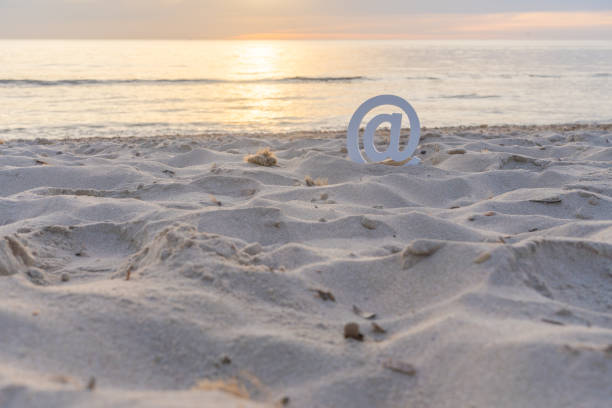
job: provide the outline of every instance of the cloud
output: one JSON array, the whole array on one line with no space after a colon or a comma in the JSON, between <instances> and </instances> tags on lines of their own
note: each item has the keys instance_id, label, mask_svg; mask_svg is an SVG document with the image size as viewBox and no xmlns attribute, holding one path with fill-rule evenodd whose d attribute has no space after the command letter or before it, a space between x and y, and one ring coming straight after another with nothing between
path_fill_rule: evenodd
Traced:
<instances>
[{"instance_id":1,"label":"cloud","mask_svg":"<svg viewBox=\"0 0 612 408\"><path fill-rule=\"evenodd\" d=\"M484 18L477 19L470 24L462 27L458 27L458 31L471 32L507 32L527 30L566 29L584 28L607 27L612 28L612 12L532 12L530 13L503 14L491 15Z\"/></svg>"},{"instance_id":2,"label":"cloud","mask_svg":"<svg viewBox=\"0 0 612 408\"><path fill-rule=\"evenodd\" d=\"M278 27L284 25L283 29L254 32L232 37L236 39L306 39L310 38L323 39L365 39L369 38L380 39L510 39L542 38L549 39L563 39L572 38L579 39L612 38L612 12L532 12L528 13L461 14L384 15L376 19L360 16L344 18L340 21L328 16L319 18L316 22L306 22L302 19L286 21L277 21L274 25Z\"/></svg>"},{"instance_id":3,"label":"cloud","mask_svg":"<svg viewBox=\"0 0 612 408\"><path fill-rule=\"evenodd\" d=\"M574 0L504 0L500 1L480 0L429 0L425 1L401 0L255 0L0 0L0 37L17 38L462 38L593 38L612 39L612 29L610 18L612 7L608 0L583 0L578 7Z\"/></svg>"}]
</instances>

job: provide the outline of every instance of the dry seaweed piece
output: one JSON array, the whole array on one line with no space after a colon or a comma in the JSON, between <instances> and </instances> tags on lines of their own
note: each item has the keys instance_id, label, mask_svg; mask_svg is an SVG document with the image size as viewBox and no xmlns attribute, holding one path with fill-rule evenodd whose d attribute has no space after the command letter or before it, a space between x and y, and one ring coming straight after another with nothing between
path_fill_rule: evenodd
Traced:
<instances>
[{"instance_id":1,"label":"dry seaweed piece","mask_svg":"<svg viewBox=\"0 0 612 408\"><path fill-rule=\"evenodd\" d=\"M314 292L315 292L318 297L325 301L331 301L335 302L335 298L333 294L329 291L327 291L319 289L309 289Z\"/></svg>"},{"instance_id":2,"label":"dry seaweed piece","mask_svg":"<svg viewBox=\"0 0 612 408\"><path fill-rule=\"evenodd\" d=\"M389 359L383 363L383 367L393 371L407 375L412 376L416 375L416 368L412 364L401 361L396 361Z\"/></svg>"},{"instance_id":3,"label":"dry seaweed piece","mask_svg":"<svg viewBox=\"0 0 612 408\"><path fill-rule=\"evenodd\" d=\"M350 338L354 339L358 341L363 341L364 336L363 335L359 330L359 326L357 323L353 322L348 322L344 327L344 337L346 338Z\"/></svg>"},{"instance_id":4,"label":"dry seaweed piece","mask_svg":"<svg viewBox=\"0 0 612 408\"><path fill-rule=\"evenodd\" d=\"M394 166L402 166L406 164L408 162L414 158L412 157L410 157L406 159L401 161L396 161L392 159L385 159L384 161L373 163L376 164L380 164Z\"/></svg>"},{"instance_id":5,"label":"dry seaweed piece","mask_svg":"<svg viewBox=\"0 0 612 408\"><path fill-rule=\"evenodd\" d=\"M328 185L328 179L326 178L321 178L313 179L311 176L307 175L304 180L306 185L310 187L313 186L323 186Z\"/></svg>"},{"instance_id":6,"label":"dry seaweed piece","mask_svg":"<svg viewBox=\"0 0 612 408\"><path fill-rule=\"evenodd\" d=\"M365 312L355 305L353 305L353 312L357 315L365 319L373 319L376 317L376 313Z\"/></svg>"},{"instance_id":7,"label":"dry seaweed piece","mask_svg":"<svg viewBox=\"0 0 612 408\"><path fill-rule=\"evenodd\" d=\"M274 153L270 149L269 147L264 147L266 148L261 149L255 154L245 156L244 160L250 163L262 166L266 166L268 167L277 165L277 159Z\"/></svg>"},{"instance_id":8,"label":"dry seaweed piece","mask_svg":"<svg viewBox=\"0 0 612 408\"><path fill-rule=\"evenodd\" d=\"M381 334L385 334L387 331L375 322L371 322L372 327L372 331L375 333Z\"/></svg>"},{"instance_id":9,"label":"dry seaweed piece","mask_svg":"<svg viewBox=\"0 0 612 408\"><path fill-rule=\"evenodd\" d=\"M36 158L35 163L38 165L48 165L48 163L44 161L37 159Z\"/></svg>"},{"instance_id":10,"label":"dry seaweed piece","mask_svg":"<svg viewBox=\"0 0 612 408\"><path fill-rule=\"evenodd\" d=\"M163 170L162 169L162 173L164 173L172 177L173 176L175 175L175 172L171 170L167 169Z\"/></svg>"}]
</instances>

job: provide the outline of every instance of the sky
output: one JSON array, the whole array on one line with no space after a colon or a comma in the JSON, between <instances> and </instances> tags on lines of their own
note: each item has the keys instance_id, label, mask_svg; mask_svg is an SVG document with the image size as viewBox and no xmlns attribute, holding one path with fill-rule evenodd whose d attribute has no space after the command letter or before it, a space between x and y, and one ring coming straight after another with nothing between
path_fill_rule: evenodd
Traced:
<instances>
[{"instance_id":1,"label":"sky","mask_svg":"<svg viewBox=\"0 0 612 408\"><path fill-rule=\"evenodd\" d=\"M0 0L0 38L138 39L142 38L163 39L442 39L593 39L612 40L612 0L423 0L419 1L411 0Z\"/></svg>"}]
</instances>

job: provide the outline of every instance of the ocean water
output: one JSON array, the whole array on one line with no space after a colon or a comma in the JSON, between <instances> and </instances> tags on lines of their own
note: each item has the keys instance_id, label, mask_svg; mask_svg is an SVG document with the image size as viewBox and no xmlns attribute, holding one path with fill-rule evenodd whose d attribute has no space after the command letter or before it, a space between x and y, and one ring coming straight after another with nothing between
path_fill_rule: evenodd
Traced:
<instances>
[{"instance_id":1,"label":"ocean water","mask_svg":"<svg viewBox=\"0 0 612 408\"><path fill-rule=\"evenodd\" d=\"M0 139L45 137L52 138L218 133L245 134L249 133L344 129L356 108L367 98L384 93L396 94L408 100L417 111L423 126L500 124L612 123L612 42L415 41L60 41L0 40Z\"/></svg>"}]
</instances>

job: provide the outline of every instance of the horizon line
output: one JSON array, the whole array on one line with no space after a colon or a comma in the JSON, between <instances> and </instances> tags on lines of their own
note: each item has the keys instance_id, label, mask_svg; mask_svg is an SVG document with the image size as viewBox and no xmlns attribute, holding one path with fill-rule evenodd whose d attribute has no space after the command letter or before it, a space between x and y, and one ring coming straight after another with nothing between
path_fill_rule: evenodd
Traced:
<instances>
[{"instance_id":1,"label":"horizon line","mask_svg":"<svg viewBox=\"0 0 612 408\"><path fill-rule=\"evenodd\" d=\"M33 40L34 41L43 41L47 40L51 41L62 40L87 41L192 41L259 41L424 41L502 41L603 41L612 42L612 37L608 38L501 38L448 38L444 37L436 38L417 38L395 37L266 37L237 36L233 37L218 38L210 37L77 37L0 37L0 41L10 40L23 41Z\"/></svg>"}]
</instances>

